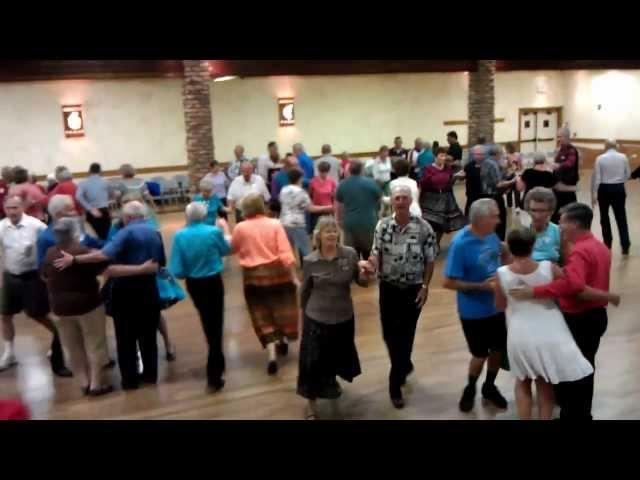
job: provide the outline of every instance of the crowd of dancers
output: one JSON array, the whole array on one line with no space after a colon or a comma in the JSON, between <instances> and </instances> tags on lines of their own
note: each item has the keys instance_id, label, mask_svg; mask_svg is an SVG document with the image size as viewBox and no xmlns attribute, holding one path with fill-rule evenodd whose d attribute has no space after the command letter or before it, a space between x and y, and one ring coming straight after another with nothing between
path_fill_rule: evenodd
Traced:
<instances>
[{"instance_id":1,"label":"crowd of dancers","mask_svg":"<svg viewBox=\"0 0 640 480\"><path fill-rule=\"evenodd\" d=\"M73 378L88 396L106 395L115 389L105 372L116 365L107 348L106 316L113 317L122 390L133 390L158 381L158 330L163 336L167 361L177 358L162 311L184 297L175 278L182 279L199 315L208 344L207 387L212 394L224 388L226 367L223 344L225 256L235 255L242 270L244 297L257 338L267 354L267 374L277 375L280 358L288 355L289 342L300 339L297 393L308 401L304 418L317 418L317 399L338 399L343 391L337 377L351 383L362 371L355 343L355 316L350 284L378 285L382 332L390 361L388 395L394 408L405 407L405 386L413 370L412 353L417 323L427 299L443 235L457 231L447 250L443 287L457 291L458 313L471 356L467 381L458 404L462 412L474 409L477 382L487 364L480 395L501 410L509 406L494 382L500 369L510 370L516 378L515 392L518 416L532 418L532 383L537 386L538 418L551 419L554 405L561 405L561 418L591 418L596 352L607 325L607 304L619 304L620 296L609 292L611 235L601 219L606 246L591 234L592 209L576 201L580 157L566 128L558 132L559 147L553 159L537 153L529 165L511 143L504 147L479 139L465 160L455 132L448 132L446 148L417 139L409 151L398 136L392 148L381 146L376 158L364 162L345 153L334 158L330 145L322 145L322 156L313 160L298 143L283 157L273 141L265 155L250 160L240 145L225 170L215 160L185 209L186 225L177 232L167 260L151 191L132 166L123 164L118 182L104 180L99 164L91 164L88 178L76 184L68 168L59 167L44 188L22 167L2 169L0 239L3 260L1 372L16 366L14 315L23 312L53 333L50 360L55 375ZM610 140L607 152L596 161L597 183L592 183L593 202L612 204L621 227L619 188L630 176L628 161ZM464 210L457 205L454 183L465 182L467 202ZM630 240L620 228L623 253L628 255ZM114 219L108 206L115 198L121 206ZM507 210L515 212L507 235ZM620 181L609 174L621 168ZM86 232L84 219L94 234Z\"/></svg>"}]
</instances>

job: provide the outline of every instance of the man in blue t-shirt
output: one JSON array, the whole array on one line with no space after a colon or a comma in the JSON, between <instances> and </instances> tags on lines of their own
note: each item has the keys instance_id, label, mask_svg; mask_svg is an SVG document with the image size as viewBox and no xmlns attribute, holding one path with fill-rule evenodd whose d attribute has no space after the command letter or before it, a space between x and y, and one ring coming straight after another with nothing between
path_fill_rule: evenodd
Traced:
<instances>
[{"instance_id":1,"label":"man in blue t-shirt","mask_svg":"<svg viewBox=\"0 0 640 480\"><path fill-rule=\"evenodd\" d=\"M505 353L507 333L504 313L498 311L495 305L494 297L495 275L504 258L509 254L495 233L495 229L500 221L498 206L493 199L479 199L472 204L469 212L470 224L456 234L450 246L444 274L445 278L444 287L457 291L457 305L465 337L472 357L469 367L468 382L458 406L462 412L468 412L473 408L476 391L476 383L487 361L487 374L482 389L482 396L499 408L507 409L507 402L495 385L495 380Z\"/></svg>"}]
</instances>

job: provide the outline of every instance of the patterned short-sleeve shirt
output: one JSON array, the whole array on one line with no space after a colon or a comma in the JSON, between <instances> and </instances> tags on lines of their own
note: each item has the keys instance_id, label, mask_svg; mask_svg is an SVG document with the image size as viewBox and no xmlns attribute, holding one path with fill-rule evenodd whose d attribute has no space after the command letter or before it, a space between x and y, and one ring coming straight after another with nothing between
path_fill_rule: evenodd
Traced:
<instances>
[{"instance_id":1,"label":"patterned short-sleeve shirt","mask_svg":"<svg viewBox=\"0 0 640 480\"><path fill-rule=\"evenodd\" d=\"M411 214L409 222L406 226L402 227L395 222L395 216L391 216L381 219L376 226L372 254L378 258L379 264L379 276L381 280L392 283L399 284L413 285L423 283L425 263L435 261L436 237L429 223L417 216Z\"/></svg>"}]
</instances>

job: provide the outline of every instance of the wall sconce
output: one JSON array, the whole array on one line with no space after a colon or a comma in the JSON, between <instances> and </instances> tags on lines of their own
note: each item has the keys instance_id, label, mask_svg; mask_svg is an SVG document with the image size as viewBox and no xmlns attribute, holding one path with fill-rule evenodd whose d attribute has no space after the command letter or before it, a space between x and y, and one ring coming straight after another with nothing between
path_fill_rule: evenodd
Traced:
<instances>
[{"instance_id":1,"label":"wall sconce","mask_svg":"<svg viewBox=\"0 0 640 480\"><path fill-rule=\"evenodd\" d=\"M79 137L84 136L84 119L81 105L64 105L62 108L64 132L66 137Z\"/></svg>"},{"instance_id":2,"label":"wall sconce","mask_svg":"<svg viewBox=\"0 0 640 480\"><path fill-rule=\"evenodd\" d=\"M279 126L291 126L295 125L295 121L294 98L278 98L278 106Z\"/></svg>"}]
</instances>

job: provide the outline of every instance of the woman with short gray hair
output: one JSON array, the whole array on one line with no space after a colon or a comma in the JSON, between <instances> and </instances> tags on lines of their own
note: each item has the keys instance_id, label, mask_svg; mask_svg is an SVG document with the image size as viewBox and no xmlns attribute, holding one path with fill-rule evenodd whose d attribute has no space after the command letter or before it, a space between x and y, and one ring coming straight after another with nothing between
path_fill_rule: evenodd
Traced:
<instances>
[{"instance_id":1,"label":"woman with short gray hair","mask_svg":"<svg viewBox=\"0 0 640 480\"><path fill-rule=\"evenodd\" d=\"M212 179L207 174L199 183L200 194L193 195L192 202L199 202L205 205L207 212L206 218L203 221L208 225L216 225L217 218L220 217L227 219L227 210L224 205L221 198L214 192L215 188L215 185Z\"/></svg>"},{"instance_id":2,"label":"woman with short gray hair","mask_svg":"<svg viewBox=\"0 0 640 480\"><path fill-rule=\"evenodd\" d=\"M215 393L224 387L224 379L225 361L223 351L223 342L224 287L221 275L224 268L223 257L230 254L231 250L229 243L230 237L229 227L223 219L217 219L217 226L206 224L208 213L206 206L199 202L192 202L184 209L188 225L177 232L174 238L169 268L175 277L186 279L186 286L200 317L209 348L207 366L208 389Z\"/></svg>"},{"instance_id":3,"label":"woman with short gray hair","mask_svg":"<svg viewBox=\"0 0 640 480\"><path fill-rule=\"evenodd\" d=\"M556 207L556 198L554 192L548 188L540 187L536 187L529 191L525 198L524 205L531 218L531 229L536 233L536 239L532 254L532 260L539 262L547 260L557 264L561 255L561 239L560 228L555 224L550 221Z\"/></svg>"}]
</instances>

